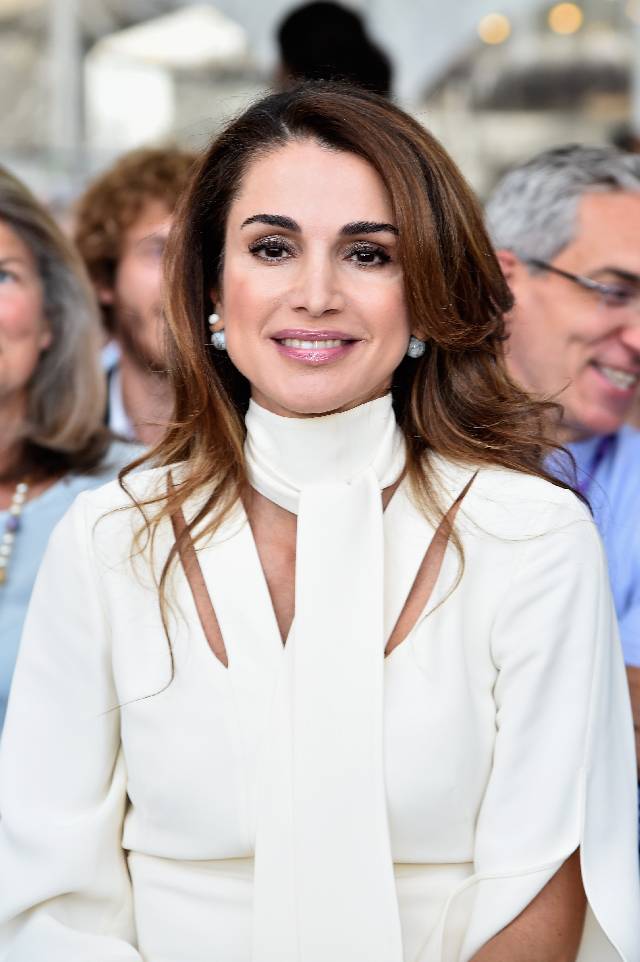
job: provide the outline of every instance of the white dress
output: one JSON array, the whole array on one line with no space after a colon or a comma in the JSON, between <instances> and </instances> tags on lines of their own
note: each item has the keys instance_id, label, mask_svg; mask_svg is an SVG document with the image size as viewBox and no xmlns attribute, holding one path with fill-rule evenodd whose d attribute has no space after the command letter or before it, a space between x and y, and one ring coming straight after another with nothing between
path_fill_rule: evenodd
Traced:
<instances>
[{"instance_id":1,"label":"white dress","mask_svg":"<svg viewBox=\"0 0 640 962\"><path fill-rule=\"evenodd\" d=\"M254 842L266 736L277 682L286 658L253 538L240 508L198 555L229 654L228 669L214 657L204 638L184 573L179 568L172 583L169 623L175 670L173 680L148 549L130 562L131 530L140 522L133 511L114 511L127 500L115 483L82 496L54 532L35 590L18 662L2 748L0 811L0 960L18 962L250 962ZM578 845L589 905L579 962L640 962L640 922L633 743L626 683L600 541L587 511L572 494L540 480L497 469L480 470L457 517L466 565L457 587L458 558L450 545L426 615L384 662L384 728L387 805L405 962L464 962L527 905ZM391 632L434 530L413 506L404 481L385 512L385 625ZM435 459L445 496L453 502L473 472ZM130 479L138 495L165 488L166 474L159 468ZM159 569L174 536L167 522L156 543L155 570Z\"/></svg>"}]
</instances>

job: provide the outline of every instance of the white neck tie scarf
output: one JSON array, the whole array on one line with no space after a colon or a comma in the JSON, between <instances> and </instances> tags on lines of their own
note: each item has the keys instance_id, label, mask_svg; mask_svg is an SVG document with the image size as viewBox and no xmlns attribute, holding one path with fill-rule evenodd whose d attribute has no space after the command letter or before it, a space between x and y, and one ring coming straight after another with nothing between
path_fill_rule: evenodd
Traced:
<instances>
[{"instance_id":1,"label":"white neck tie scarf","mask_svg":"<svg viewBox=\"0 0 640 962\"><path fill-rule=\"evenodd\" d=\"M252 487L298 517L294 622L288 639L267 742L258 811L254 892L253 962L402 962L402 946L386 808L383 749L383 527L381 489L397 481L405 464L404 442L388 395L343 413L307 419L282 418L252 403L247 414L246 456Z\"/></svg>"}]
</instances>

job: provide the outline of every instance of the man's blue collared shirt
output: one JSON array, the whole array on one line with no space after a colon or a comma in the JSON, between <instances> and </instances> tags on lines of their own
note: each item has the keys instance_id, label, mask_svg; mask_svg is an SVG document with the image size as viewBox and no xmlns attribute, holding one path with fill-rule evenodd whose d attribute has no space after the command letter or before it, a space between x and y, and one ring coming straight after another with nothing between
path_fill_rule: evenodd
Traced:
<instances>
[{"instance_id":1,"label":"man's blue collared shirt","mask_svg":"<svg viewBox=\"0 0 640 962\"><path fill-rule=\"evenodd\" d=\"M624 426L612 439L602 457L598 458L598 448L602 441L602 435L566 445L576 460L578 479L590 504L607 552L610 577L625 659L627 665L640 666L640 431Z\"/></svg>"}]
</instances>

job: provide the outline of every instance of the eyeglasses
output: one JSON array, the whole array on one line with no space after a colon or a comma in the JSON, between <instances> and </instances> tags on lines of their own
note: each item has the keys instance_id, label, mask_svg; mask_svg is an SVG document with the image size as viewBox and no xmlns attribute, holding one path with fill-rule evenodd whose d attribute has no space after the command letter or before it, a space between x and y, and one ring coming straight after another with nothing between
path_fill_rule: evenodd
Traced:
<instances>
[{"instance_id":1,"label":"eyeglasses","mask_svg":"<svg viewBox=\"0 0 640 962\"><path fill-rule=\"evenodd\" d=\"M613 284L604 283L585 276L575 274L556 267L545 261L537 259L525 259L524 263L533 267L556 274L572 282L581 287L598 295L602 306L608 309L632 309L640 314L640 277L630 274L626 276L622 271L620 282Z\"/></svg>"}]
</instances>

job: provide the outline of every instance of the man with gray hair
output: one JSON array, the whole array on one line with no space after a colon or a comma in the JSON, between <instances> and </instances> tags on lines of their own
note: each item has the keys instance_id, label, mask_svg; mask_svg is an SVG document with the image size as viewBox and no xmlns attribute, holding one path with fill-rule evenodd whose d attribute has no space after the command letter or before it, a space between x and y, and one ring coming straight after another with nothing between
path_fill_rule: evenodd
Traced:
<instances>
[{"instance_id":1,"label":"man with gray hair","mask_svg":"<svg viewBox=\"0 0 640 962\"><path fill-rule=\"evenodd\" d=\"M558 441L566 445L576 459L579 487L590 502L606 548L632 696L637 746L640 715L640 433L625 425L640 385L640 156L625 154L613 148L570 146L549 150L508 172L494 189L486 208L488 227L516 303L508 318L507 364L513 378L535 396L557 400L564 411L558 430Z\"/></svg>"}]
</instances>

